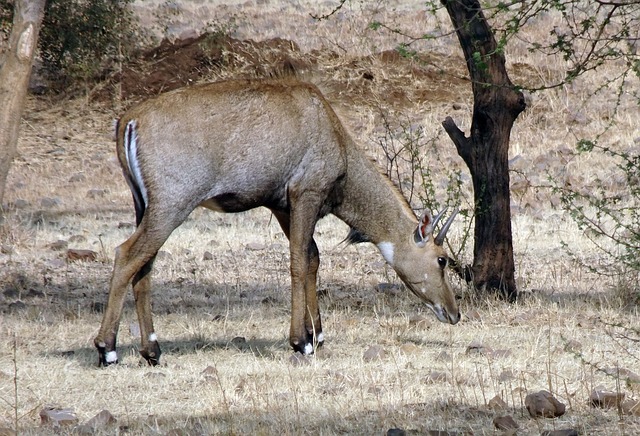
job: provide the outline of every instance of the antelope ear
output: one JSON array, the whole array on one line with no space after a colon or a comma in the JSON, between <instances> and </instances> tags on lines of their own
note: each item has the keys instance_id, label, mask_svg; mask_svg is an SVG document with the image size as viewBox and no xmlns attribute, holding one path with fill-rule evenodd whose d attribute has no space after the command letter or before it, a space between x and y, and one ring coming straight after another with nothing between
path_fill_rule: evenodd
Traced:
<instances>
[{"instance_id":1,"label":"antelope ear","mask_svg":"<svg viewBox=\"0 0 640 436\"><path fill-rule=\"evenodd\" d=\"M418 225L414 233L414 239L416 243L420 246L424 246L424 245L432 235L434 228L434 221L429 211L425 210L422 214L418 223Z\"/></svg>"}]
</instances>

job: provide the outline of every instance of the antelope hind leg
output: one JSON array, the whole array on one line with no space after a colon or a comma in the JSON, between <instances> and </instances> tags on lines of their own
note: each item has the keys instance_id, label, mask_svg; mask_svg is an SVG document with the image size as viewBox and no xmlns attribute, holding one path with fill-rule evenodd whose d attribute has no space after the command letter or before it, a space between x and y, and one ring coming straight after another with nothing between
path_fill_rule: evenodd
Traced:
<instances>
[{"instance_id":1,"label":"antelope hind leg","mask_svg":"<svg viewBox=\"0 0 640 436\"><path fill-rule=\"evenodd\" d=\"M150 294L150 275L155 257L148 261L136 275L133 280L133 289L140 329L141 339L141 348L139 352L150 365L154 366L159 364L161 352L153 325Z\"/></svg>"}]
</instances>

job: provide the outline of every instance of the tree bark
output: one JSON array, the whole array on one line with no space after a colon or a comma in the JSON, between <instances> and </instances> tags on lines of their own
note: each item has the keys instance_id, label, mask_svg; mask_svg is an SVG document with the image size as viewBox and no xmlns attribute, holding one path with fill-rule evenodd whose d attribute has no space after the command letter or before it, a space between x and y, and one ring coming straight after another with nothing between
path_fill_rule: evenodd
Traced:
<instances>
[{"instance_id":1,"label":"tree bark","mask_svg":"<svg viewBox=\"0 0 640 436\"><path fill-rule=\"evenodd\" d=\"M478 0L442 0L452 21L465 57L471 80L474 102L470 136L466 137L449 116L442 124L470 171L473 182L475 209L474 259L470 275L476 289L498 290L512 301L517 295L511 226L508 154L511 129L516 119L525 108L524 95L514 87L507 74L504 55L498 47L492 31L485 18Z\"/></svg>"},{"instance_id":2,"label":"tree bark","mask_svg":"<svg viewBox=\"0 0 640 436\"><path fill-rule=\"evenodd\" d=\"M37 39L43 16L46 0L15 0L12 28L9 40L9 47L0 71L0 220L3 213L2 203L4 198L6 181L16 150L20 124L28 87L32 64L37 45Z\"/></svg>"}]
</instances>

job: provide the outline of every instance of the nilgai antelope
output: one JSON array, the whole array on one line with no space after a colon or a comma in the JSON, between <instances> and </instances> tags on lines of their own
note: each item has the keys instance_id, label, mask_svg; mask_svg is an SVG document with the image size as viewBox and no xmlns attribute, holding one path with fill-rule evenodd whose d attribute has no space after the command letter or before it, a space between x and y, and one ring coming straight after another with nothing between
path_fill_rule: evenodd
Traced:
<instances>
[{"instance_id":1,"label":"nilgai antelope","mask_svg":"<svg viewBox=\"0 0 640 436\"><path fill-rule=\"evenodd\" d=\"M117 123L117 155L133 195L137 228L131 237L117 248L107 304L101 326L95 341L101 366L117 363L116 338L127 286L132 283L141 334L141 355L152 365L158 364L161 353L152 320L150 292L150 274L156 254L171 233L198 205L220 212L239 212L262 206L271 210L290 242L291 304L290 343L294 350L308 355L324 340L315 286L320 254L313 237L316 222L330 212L351 226L350 242L373 242L410 290L429 306L440 321L455 324L460 320L459 309L445 273L448 257L442 245L455 213L449 218L435 237L432 232L441 214L434 219L427 210L418 220L408 203L392 185L357 148L329 104L315 86L292 79L258 81L230 81L194 86L166 93L130 108Z\"/></svg>"}]
</instances>

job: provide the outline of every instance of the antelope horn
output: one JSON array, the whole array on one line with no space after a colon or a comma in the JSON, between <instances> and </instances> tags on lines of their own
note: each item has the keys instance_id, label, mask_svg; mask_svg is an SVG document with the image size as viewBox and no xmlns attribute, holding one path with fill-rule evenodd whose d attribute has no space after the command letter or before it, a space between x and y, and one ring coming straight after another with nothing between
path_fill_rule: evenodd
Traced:
<instances>
[{"instance_id":1,"label":"antelope horn","mask_svg":"<svg viewBox=\"0 0 640 436\"><path fill-rule=\"evenodd\" d=\"M458 208L457 206L450 217L449 217L440 230L434 241L435 245L441 246L443 245L446 234L454 220L454 219L458 212ZM444 209L436 218L434 221L434 226L438 220L444 211Z\"/></svg>"},{"instance_id":2,"label":"antelope horn","mask_svg":"<svg viewBox=\"0 0 640 436\"><path fill-rule=\"evenodd\" d=\"M446 211L447 209L447 207L446 207L436 215L433 221L432 225L434 230L439 221Z\"/></svg>"}]
</instances>

